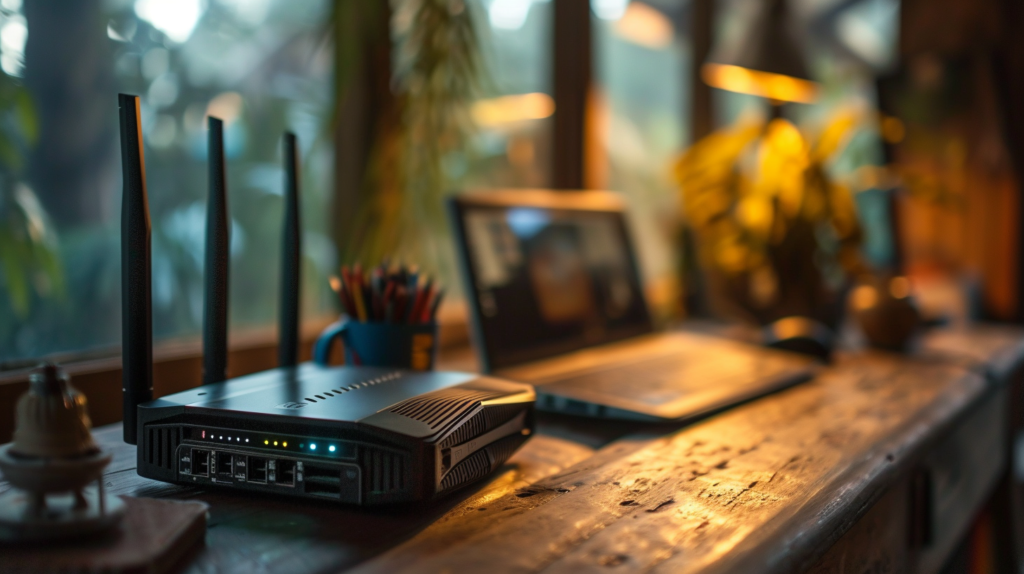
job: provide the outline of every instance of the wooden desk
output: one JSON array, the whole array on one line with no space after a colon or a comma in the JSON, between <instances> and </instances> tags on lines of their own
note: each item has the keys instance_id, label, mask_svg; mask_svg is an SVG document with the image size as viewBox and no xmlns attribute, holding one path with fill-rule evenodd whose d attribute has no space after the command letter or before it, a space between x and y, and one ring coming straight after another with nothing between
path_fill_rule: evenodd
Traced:
<instances>
[{"instance_id":1,"label":"wooden desk","mask_svg":"<svg viewBox=\"0 0 1024 574\"><path fill-rule=\"evenodd\" d=\"M207 544L182 566L186 572L498 572L626 571L693 572L937 572L1008 475L1009 392L1021 362L1023 340L1017 331L978 329L971 332L934 334L912 358L871 352L845 353L817 379L681 429L541 416L538 433L491 480L432 504L369 510L167 485L136 476L134 448L122 444L119 424L97 430L97 439L115 455L106 477L109 493L205 501L211 506Z\"/></svg>"}]
</instances>

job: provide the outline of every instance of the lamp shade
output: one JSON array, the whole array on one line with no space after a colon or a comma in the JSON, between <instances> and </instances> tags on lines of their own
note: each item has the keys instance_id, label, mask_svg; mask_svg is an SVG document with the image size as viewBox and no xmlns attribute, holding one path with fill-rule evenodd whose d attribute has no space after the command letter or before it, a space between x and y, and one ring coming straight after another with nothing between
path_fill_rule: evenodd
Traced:
<instances>
[{"instance_id":1,"label":"lamp shade","mask_svg":"<svg viewBox=\"0 0 1024 574\"><path fill-rule=\"evenodd\" d=\"M818 85L810 77L804 57L803 46L789 22L785 0L763 0L762 10L737 42L720 42L702 68L702 76L705 82L714 87L736 92L761 96L777 101L809 103L817 98Z\"/></svg>"}]
</instances>

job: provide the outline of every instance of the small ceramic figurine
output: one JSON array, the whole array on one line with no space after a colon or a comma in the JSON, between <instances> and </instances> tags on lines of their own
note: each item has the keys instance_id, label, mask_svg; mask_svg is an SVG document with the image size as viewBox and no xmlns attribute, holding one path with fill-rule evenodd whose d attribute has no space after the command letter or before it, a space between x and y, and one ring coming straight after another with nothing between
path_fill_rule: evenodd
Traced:
<instances>
[{"instance_id":1,"label":"small ceramic figurine","mask_svg":"<svg viewBox=\"0 0 1024 574\"><path fill-rule=\"evenodd\" d=\"M107 500L103 493L102 472L111 459L111 455L101 451L92 438L85 396L70 385L68 375L53 364L44 364L31 375L29 390L21 396L17 404L14 442L0 449L0 470L14 488L0 496L0 539L31 539L68 537L94 532L115 525L123 513L123 503L117 497ZM94 481L98 485L95 491L85 488Z\"/></svg>"},{"instance_id":2,"label":"small ceramic figurine","mask_svg":"<svg viewBox=\"0 0 1024 574\"><path fill-rule=\"evenodd\" d=\"M901 275L892 277L871 278L863 280L851 292L849 300L851 313L868 341L872 346L895 351L905 351L920 326L920 315L911 295L910 281Z\"/></svg>"}]
</instances>

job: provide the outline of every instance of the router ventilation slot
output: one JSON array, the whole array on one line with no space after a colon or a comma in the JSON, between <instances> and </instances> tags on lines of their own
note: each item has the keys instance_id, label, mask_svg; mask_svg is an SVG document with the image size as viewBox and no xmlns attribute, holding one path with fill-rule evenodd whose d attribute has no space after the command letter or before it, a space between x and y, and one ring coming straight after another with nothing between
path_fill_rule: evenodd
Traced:
<instances>
[{"instance_id":1,"label":"router ventilation slot","mask_svg":"<svg viewBox=\"0 0 1024 574\"><path fill-rule=\"evenodd\" d=\"M396 380L402 377L402 373L396 371L347 386L334 389L330 389L313 394L312 397L305 397L304 400L313 403L326 400L331 397L362 388L373 386L379 384ZM326 397L321 395L328 395Z\"/></svg>"},{"instance_id":2,"label":"router ventilation slot","mask_svg":"<svg viewBox=\"0 0 1024 574\"><path fill-rule=\"evenodd\" d=\"M444 492L459 487L484 476L490 472L491 468L491 463L486 449L481 449L457 465L442 479L440 487L440 492Z\"/></svg>"},{"instance_id":3,"label":"router ventilation slot","mask_svg":"<svg viewBox=\"0 0 1024 574\"><path fill-rule=\"evenodd\" d=\"M405 486L403 468L404 457L402 455L380 450L364 449L363 454L363 465L364 472L368 472L367 483L371 492L381 494L403 490Z\"/></svg>"},{"instance_id":4,"label":"router ventilation slot","mask_svg":"<svg viewBox=\"0 0 1024 574\"><path fill-rule=\"evenodd\" d=\"M448 436L443 439L440 444L440 448L446 448L464 443L472 438L483 434L509 421L525 409L526 405L522 403L491 406L478 413L461 425Z\"/></svg>"},{"instance_id":5,"label":"router ventilation slot","mask_svg":"<svg viewBox=\"0 0 1024 574\"><path fill-rule=\"evenodd\" d=\"M488 430L487 425L485 412L481 411L462 424L440 443L440 448L446 448L461 444L477 436L484 434Z\"/></svg>"},{"instance_id":6,"label":"router ventilation slot","mask_svg":"<svg viewBox=\"0 0 1024 574\"><path fill-rule=\"evenodd\" d=\"M431 429L435 430L443 428L459 418L482 401L497 398L506 393L491 391L453 388L440 390L404 401L392 408L391 412L426 423Z\"/></svg>"},{"instance_id":7,"label":"router ventilation slot","mask_svg":"<svg viewBox=\"0 0 1024 574\"><path fill-rule=\"evenodd\" d=\"M522 444L526 441L527 437L520 434L515 434L496 441L486 448L490 455L495 467L499 466L509 459Z\"/></svg>"},{"instance_id":8,"label":"router ventilation slot","mask_svg":"<svg viewBox=\"0 0 1024 574\"><path fill-rule=\"evenodd\" d=\"M173 472L176 450L181 441L179 426L147 426L145 432L147 463Z\"/></svg>"},{"instance_id":9,"label":"router ventilation slot","mask_svg":"<svg viewBox=\"0 0 1024 574\"><path fill-rule=\"evenodd\" d=\"M527 437L520 434L515 434L496 441L478 451L457 465L443 477L439 489L439 493L445 492L458 488L485 476L508 460L521 445L526 441Z\"/></svg>"}]
</instances>

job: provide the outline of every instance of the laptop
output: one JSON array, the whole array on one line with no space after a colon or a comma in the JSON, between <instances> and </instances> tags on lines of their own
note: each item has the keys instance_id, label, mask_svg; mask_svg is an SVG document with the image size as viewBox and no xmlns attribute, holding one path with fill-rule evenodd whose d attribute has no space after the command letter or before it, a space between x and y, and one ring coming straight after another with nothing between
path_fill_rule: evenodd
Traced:
<instances>
[{"instance_id":1,"label":"laptop","mask_svg":"<svg viewBox=\"0 0 1024 574\"><path fill-rule=\"evenodd\" d=\"M624 202L615 193L598 191L559 191L515 189L463 194L448 201L481 370L536 386L538 409L597 417L653 421L689 421L808 379L814 371L814 359L801 355L703 335L681 332L655 332L643 291L636 255L628 232Z\"/></svg>"}]
</instances>

